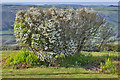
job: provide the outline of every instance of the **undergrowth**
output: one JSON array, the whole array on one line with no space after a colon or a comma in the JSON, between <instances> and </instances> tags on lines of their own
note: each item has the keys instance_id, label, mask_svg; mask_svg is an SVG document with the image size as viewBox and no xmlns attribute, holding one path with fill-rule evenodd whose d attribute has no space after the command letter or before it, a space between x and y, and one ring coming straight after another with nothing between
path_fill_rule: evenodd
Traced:
<instances>
[{"instance_id":1,"label":"undergrowth","mask_svg":"<svg viewBox=\"0 0 120 80\"><path fill-rule=\"evenodd\" d=\"M5 67L6 66L13 66L13 68L26 68L27 66L27 68L31 66L33 66L39 64L40 64L40 60L41 59L37 58L37 56L33 54L33 53L28 50L22 50L24 51L19 51L18 53L13 56L10 56L6 61Z\"/></svg>"}]
</instances>

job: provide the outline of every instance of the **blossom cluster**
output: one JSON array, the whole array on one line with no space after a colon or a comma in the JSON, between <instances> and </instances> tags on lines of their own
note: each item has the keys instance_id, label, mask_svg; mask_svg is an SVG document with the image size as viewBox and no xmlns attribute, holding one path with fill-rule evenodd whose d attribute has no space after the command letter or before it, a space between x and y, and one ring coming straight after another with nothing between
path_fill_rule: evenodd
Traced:
<instances>
[{"instance_id":1,"label":"blossom cluster","mask_svg":"<svg viewBox=\"0 0 120 80\"><path fill-rule=\"evenodd\" d=\"M79 46L77 45L83 45L82 42L83 39L90 36L89 34L92 34L92 30L93 31L97 28L96 25L97 23L97 26L101 26L101 23L98 21L103 20L99 17L96 18L96 15L97 16L92 9L82 8L75 10L73 8L67 9L60 9L53 7L48 9L32 8L28 9L30 10L25 10L19 11L16 15L16 17L14 27L14 33L16 37L17 42L21 45L24 45L32 48L32 49L35 53L39 54L39 57L43 60L50 58L52 57L47 55L54 53L57 55L61 54L59 53L64 53L65 56L73 55L77 50ZM95 20L97 21L94 21Z\"/></svg>"}]
</instances>

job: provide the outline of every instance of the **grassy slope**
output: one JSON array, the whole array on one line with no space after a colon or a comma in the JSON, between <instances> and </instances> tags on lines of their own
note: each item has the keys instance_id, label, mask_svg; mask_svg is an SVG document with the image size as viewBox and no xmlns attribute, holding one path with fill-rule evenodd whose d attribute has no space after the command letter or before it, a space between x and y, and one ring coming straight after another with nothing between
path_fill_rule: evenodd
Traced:
<instances>
[{"instance_id":1,"label":"grassy slope","mask_svg":"<svg viewBox=\"0 0 120 80\"><path fill-rule=\"evenodd\" d=\"M88 71L82 68L66 68L62 67L58 68L54 67L45 68L33 67L35 68L23 69L16 70L14 69L2 69L2 73L3 73L2 77L5 78L117 78L118 76L119 75L113 74L105 74L96 72ZM2 53L0 52L1 53L0 56L2 55L2 58L5 58L9 56L10 54L11 56L17 53L17 51L2 51ZM98 52L92 52L92 55L96 56L96 55L98 56L105 55L108 53L106 52L100 52L103 54L101 54ZM109 52L111 56L112 54L113 56L114 52Z\"/></svg>"},{"instance_id":2,"label":"grassy slope","mask_svg":"<svg viewBox=\"0 0 120 80\"><path fill-rule=\"evenodd\" d=\"M13 34L13 30L3 30L5 31L0 31L0 34Z\"/></svg>"},{"instance_id":3,"label":"grassy slope","mask_svg":"<svg viewBox=\"0 0 120 80\"><path fill-rule=\"evenodd\" d=\"M9 31L5 30L4 31L0 31L0 40L2 40L3 45L7 45L16 44L15 38L13 34L14 34L14 31L12 30L7 30Z\"/></svg>"}]
</instances>

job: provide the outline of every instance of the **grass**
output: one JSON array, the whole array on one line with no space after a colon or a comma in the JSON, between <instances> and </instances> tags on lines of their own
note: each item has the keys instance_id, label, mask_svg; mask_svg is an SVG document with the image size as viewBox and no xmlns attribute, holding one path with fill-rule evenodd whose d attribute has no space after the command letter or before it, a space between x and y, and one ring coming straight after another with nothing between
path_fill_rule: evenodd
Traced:
<instances>
[{"instance_id":1,"label":"grass","mask_svg":"<svg viewBox=\"0 0 120 80\"><path fill-rule=\"evenodd\" d=\"M0 57L2 57L2 59L7 58L9 56L11 56L17 53L19 51L0 51Z\"/></svg>"},{"instance_id":2,"label":"grass","mask_svg":"<svg viewBox=\"0 0 120 80\"><path fill-rule=\"evenodd\" d=\"M4 69L3 67L2 72L2 78L118 78L118 75L116 74L108 74L106 73L107 74L104 73L94 72L90 70L86 70L81 67L79 68L75 67L77 68L69 67L71 68L59 67L42 67L44 68L36 67L32 67L34 68L22 69L16 69L6 68ZM1 51L0 54L1 57L2 55L2 59L3 59L11 55L11 56L17 53L19 51ZM108 54L112 55L115 54L116 56L117 52L92 52L91 54L94 56L100 56ZM87 53L86 51L85 53Z\"/></svg>"},{"instance_id":3,"label":"grass","mask_svg":"<svg viewBox=\"0 0 120 80\"><path fill-rule=\"evenodd\" d=\"M88 71L87 71L82 68L66 68L62 67L58 68L48 67L50 68L34 68L24 69L18 70L8 69L10 70L6 69L3 69L3 76L1 77L6 78L104 78L102 77L107 78L117 78L118 76L119 75L111 74L104 74L96 72Z\"/></svg>"},{"instance_id":4,"label":"grass","mask_svg":"<svg viewBox=\"0 0 120 80\"><path fill-rule=\"evenodd\" d=\"M100 52L81 52L85 54L89 54L89 53L93 55L94 56L101 56L105 55L114 56L118 56L118 53L120 52L108 51L102 51Z\"/></svg>"},{"instance_id":5,"label":"grass","mask_svg":"<svg viewBox=\"0 0 120 80\"><path fill-rule=\"evenodd\" d=\"M3 45L7 45L16 44L14 35L14 31L12 30L2 30L4 31L0 31L0 39Z\"/></svg>"},{"instance_id":6,"label":"grass","mask_svg":"<svg viewBox=\"0 0 120 80\"><path fill-rule=\"evenodd\" d=\"M12 30L3 30L5 31L0 31L0 34L13 34L15 32Z\"/></svg>"}]
</instances>

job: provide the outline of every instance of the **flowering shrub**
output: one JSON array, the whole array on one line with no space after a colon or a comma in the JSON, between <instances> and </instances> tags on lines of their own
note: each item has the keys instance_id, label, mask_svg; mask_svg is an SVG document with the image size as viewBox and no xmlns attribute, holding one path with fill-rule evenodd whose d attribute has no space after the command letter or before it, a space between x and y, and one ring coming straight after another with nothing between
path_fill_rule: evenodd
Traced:
<instances>
[{"instance_id":1,"label":"flowering shrub","mask_svg":"<svg viewBox=\"0 0 120 80\"><path fill-rule=\"evenodd\" d=\"M100 31L99 29L102 27L105 29L105 22L101 15L94 12L94 10L85 8L80 8L76 10L72 9L58 9L54 7L51 7L53 8L43 10L38 8L30 8L29 10L19 11L16 15L16 17L14 25L14 33L16 37L17 42L21 45L24 45L29 47L30 49L31 50L40 57L41 60L46 61L44 60L50 61L50 60L54 61L55 60L54 56L57 55L61 54L59 53L64 53L65 56L70 56L75 54L75 52L79 54L79 53L82 49L83 45L91 39L96 33Z\"/></svg>"},{"instance_id":2,"label":"flowering shrub","mask_svg":"<svg viewBox=\"0 0 120 80\"><path fill-rule=\"evenodd\" d=\"M114 72L116 71L115 64L110 61L109 58L105 61L105 65L104 63L101 63L100 70L102 72L116 73Z\"/></svg>"}]
</instances>

